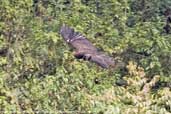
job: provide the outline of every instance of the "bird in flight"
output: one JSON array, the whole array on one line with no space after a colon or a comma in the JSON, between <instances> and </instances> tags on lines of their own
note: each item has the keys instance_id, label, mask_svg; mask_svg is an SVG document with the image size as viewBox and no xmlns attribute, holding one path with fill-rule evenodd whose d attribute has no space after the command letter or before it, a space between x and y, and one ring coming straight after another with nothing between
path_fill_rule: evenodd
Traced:
<instances>
[{"instance_id":1,"label":"bird in flight","mask_svg":"<svg viewBox=\"0 0 171 114\"><path fill-rule=\"evenodd\" d=\"M76 57L74 58L86 60L92 62L93 62L102 67L103 68L115 68L117 66L115 62L112 57L109 56L104 53L105 52L98 51L96 47L84 36L80 33L75 31L73 28L66 26L68 25L63 25L60 29L60 33L63 38L71 47L75 49L74 56Z\"/></svg>"}]
</instances>

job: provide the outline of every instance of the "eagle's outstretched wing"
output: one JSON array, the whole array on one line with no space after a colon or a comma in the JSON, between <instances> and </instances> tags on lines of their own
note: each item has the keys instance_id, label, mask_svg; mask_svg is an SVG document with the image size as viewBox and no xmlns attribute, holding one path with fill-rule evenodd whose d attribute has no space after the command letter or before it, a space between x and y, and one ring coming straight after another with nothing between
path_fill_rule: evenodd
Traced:
<instances>
[{"instance_id":1,"label":"eagle's outstretched wing","mask_svg":"<svg viewBox=\"0 0 171 114\"><path fill-rule=\"evenodd\" d=\"M75 32L73 28L71 28L65 25L63 25L60 30L60 33L66 42L76 49L75 57L79 59L81 59L88 60L97 64L104 68L115 67L115 62L112 58L101 52L98 52L97 48L90 42L81 34L79 32Z\"/></svg>"},{"instance_id":2,"label":"eagle's outstretched wing","mask_svg":"<svg viewBox=\"0 0 171 114\"><path fill-rule=\"evenodd\" d=\"M93 51L97 51L96 47L94 47L92 43L88 41L85 37L78 32L75 32L74 29L69 27L65 25L63 25L60 30L60 32L62 36L67 43L71 44L72 48L73 47L78 51L87 51L85 50L91 51L89 50Z\"/></svg>"}]
</instances>

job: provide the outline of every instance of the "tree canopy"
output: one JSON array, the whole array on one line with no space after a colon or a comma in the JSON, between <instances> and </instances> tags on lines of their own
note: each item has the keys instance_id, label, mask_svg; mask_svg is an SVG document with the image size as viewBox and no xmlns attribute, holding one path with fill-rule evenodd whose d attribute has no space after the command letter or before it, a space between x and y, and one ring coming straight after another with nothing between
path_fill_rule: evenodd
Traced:
<instances>
[{"instance_id":1,"label":"tree canopy","mask_svg":"<svg viewBox=\"0 0 171 114\"><path fill-rule=\"evenodd\" d=\"M1 0L0 3L0 89L0 112L5 113L52 113L56 114L61 113L69 113L111 114L167 114L171 113L171 40L171 0L92 0L5 0ZM59 29L64 24L70 26L84 34L98 49L106 52L111 56L125 63L125 69L119 70L102 69L94 64L81 60L75 59L70 49L59 34Z\"/></svg>"}]
</instances>

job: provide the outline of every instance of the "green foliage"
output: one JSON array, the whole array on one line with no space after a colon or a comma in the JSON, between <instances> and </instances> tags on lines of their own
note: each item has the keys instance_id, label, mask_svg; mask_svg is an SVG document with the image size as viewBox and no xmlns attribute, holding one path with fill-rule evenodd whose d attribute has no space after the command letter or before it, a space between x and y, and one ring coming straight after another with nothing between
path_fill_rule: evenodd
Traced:
<instances>
[{"instance_id":1,"label":"green foliage","mask_svg":"<svg viewBox=\"0 0 171 114\"><path fill-rule=\"evenodd\" d=\"M38 2L35 0L1 0L0 3L0 89L0 112L5 113L66 113L117 114L167 114L171 113L171 94L170 90L171 84L171 44L170 35L164 32L163 27L166 23L165 11L171 6L170 0L156 0L152 1L146 0L104 0L100 1L94 0L38 0ZM71 50L59 35L59 29L62 24L67 24L88 37L89 40L101 50L105 51L110 55L125 62L127 70L115 71L101 68L92 63L74 58Z\"/></svg>"}]
</instances>

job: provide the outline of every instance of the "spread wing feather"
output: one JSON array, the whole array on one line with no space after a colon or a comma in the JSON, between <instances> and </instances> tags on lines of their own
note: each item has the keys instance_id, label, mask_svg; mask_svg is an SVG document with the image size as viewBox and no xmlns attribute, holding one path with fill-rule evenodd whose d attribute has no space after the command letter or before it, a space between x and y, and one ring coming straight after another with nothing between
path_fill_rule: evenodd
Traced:
<instances>
[{"instance_id":1,"label":"spread wing feather","mask_svg":"<svg viewBox=\"0 0 171 114\"><path fill-rule=\"evenodd\" d=\"M89 59L90 61L95 63L99 65L104 68L115 67L115 61L113 60L114 59L101 52L93 54L92 54L90 58L92 59ZM85 55L87 58L86 54Z\"/></svg>"},{"instance_id":2,"label":"spread wing feather","mask_svg":"<svg viewBox=\"0 0 171 114\"><path fill-rule=\"evenodd\" d=\"M76 49L76 52L75 57L80 58L86 60L88 60L95 63L104 68L115 67L115 63L113 59L105 54L101 52L98 52L96 47L90 42L88 41L86 37L85 37L79 33L74 31L75 30L65 25L63 25L60 30L60 33L62 37L63 37L66 42Z\"/></svg>"},{"instance_id":3,"label":"spread wing feather","mask_svg":"<svg viewBox=\"0 0 171 114\"><path fill-rule=\"evenodd\" d=\"M96 47L94 47L92 43L87 40L84 36L79 33L74 31L75 30L65 25L63 25L60 30L60 32L65 41L73 47L78 51L97 51Z\"/></svg>"}]
</instances>

